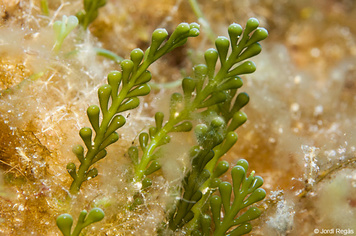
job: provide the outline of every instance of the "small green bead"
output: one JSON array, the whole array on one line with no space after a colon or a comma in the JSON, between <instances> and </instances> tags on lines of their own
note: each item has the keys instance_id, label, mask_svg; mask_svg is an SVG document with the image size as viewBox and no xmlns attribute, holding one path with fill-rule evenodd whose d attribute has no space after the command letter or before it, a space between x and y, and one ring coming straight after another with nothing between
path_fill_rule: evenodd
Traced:
<instances>
[{"instance_id":1,"label":"small green bead","mask_svg":"<svg viewBox=\"0 0 356 236\"><path fill-rule=\"evenodd\" d=\"M85 221L86 224L91 224L102 220L105 216L105 214L103 210L99 208L93 208L89 213Z\"/></svg>"},{"instance_id":2,"label":"small green bead","mask_svg":"<svg viewBox=\"0 0 356 236\"><path fill-rule=\"evenodd\" d=\"M88 180L94 178L98 175L98 170L95 168L93 168L89 170L86 174L86 180Z\"/></svg>"},{"instance_id":3,"label":"small green bead","mask_svg":"<svg viewBox=\"0 0 356 236\"><path fill-rule=\"evenodd\" d=\"M200 29L200 25L197 23L194 22L189 24L190 29L198 29L199 30Z\"/></svg>"},{"instance_id":4,"label":"small green bead","mask_svg":"<svg viewBox=\"0 0 356 236\"><path fill-rule=\"evenodd\" d=\"M175 32L176 32L178 37L183 35L189 32L190 30L190 25L187 23L181 23L176 27Z\"/></svg>"},{"instance_id":5,"label":"small green bead","mask_svg":"<svg viewBox=\"0 0 356 236\"><path fill-rule=\"evenodd\" d=\"M243 30L241 26L242 25L236 24L238 23L234 23L232 24L228 27L228 31L230 38L235 38L241 35Z\"/></svg>"},{"instance_id":6,"label":"small green bead","mask_svg":"<svg viewBox=\"0 0 356 236\"><path fill-rule=\"evenodd\" d=\"M138 163L139 152L137 147L135 146L131 146L128 150L128 154L130 158L134 164L135 165L139 164Z\"/></svg>"},{"instance_id":7,"label":"small green bead","mask_svg":"<svg viewBox=\"0 0 356 236\"><path fill-rule=\"evenodd\" d=\"M237 89L241 87L242 87L243 83L243 81L240 77L236 76L236 77L231 78L227 80L227 81L220 85L218 87L219 90L224 90Z\"/></svg>"},{"instance_id":8,"label":"small green bead","mask_svg":"<svg viewBox=\"0 0 356 236\"><path fill-rule=\"evenodd\" d=\"M146 132L142 132L141 134L140 132L139 138L139 142L142 150L144 151L146 148L149 140L149 136Z\"/></svg>"},{"instance_id":9,"label":"small green bead","mask_svg":"<svg viewBox=\"0 0 356 236\"><path fill-rule=\"evenodd\" d=\"M217 50L213 48L210 49L206 50L205 54L204 55L208 70L208 73L209 77L212 77L211 73L215 71L215 66L219 55Z\"/></svg>"},{"instance_id":10,"label":"small green bead","mask_svg":"<svg viewBox=\"0 0 356 236\"><path fill-rule=\"evenodd\" d=\"M91 163L92 164L93 164L102 159L107 155L107 151L104 149L100 151L93 159Z\"/></svg>"},{"instance_id":11,"label":"small green bead","mask_svg":"<svg viewBox=\"0 0 356 236\"><path fill-rule=\"evenodd\" d=\"M223 118L218 116L219 117L215 117L211 122L211 126L214 128L218 128L223 126L224 124L225 126L225 122Z\"/></svg>"},{"instance_id":12,"label":"small green bead","mask_svg":"<svg viewBox=\"0 0 356 236\"><path fill-rule=\"evenodd\" d=\"M171 100L173 103L182 102L183 98L182 94L178 93L173 93L171 97Z\"/></svg>"},{"instance_id":13,"label":"small green bead","mask_svg":"<svg viewBox=\"0 0 356 236\"><path fill-rule=\"evenodd\" d=\"M125 116L124 118L122 115L118 115L116 116L112 119L112 120L110 124L110 127L112 124L115 128L116 129L117 129L123 126L126 122Z\"/></svg>"},{"instance_id":14,"label":"small green bead","mask_svg":"<svg viewBox=\"0 0 356 236\"><path fill-rule=\"evenodd\" d=\"M243 107L249 102L249 95L246 93L245 92L238 94L238 96L236 98L235 102L233 106L234 111L238 111Z\"/></svg>"},{"instance_id":15,"label":"small green bead","mask_svg":"<svg viewBox=\"0 0 356 236\"><path fill-rule=\"evenodd\" d=\"M239 56L237 61L239 62L255 56L259 54L261 52L262 48L260 44L259 43L255 43L245 49L245 51Z\"/></svg>"},{"instance_id":16,"label":"small green bead","mask_svg":"<svg viewBox=\"0 0 356 236\"><path fill-rule=\"evenodd\" d=\"M217 178L215 178L210 182L210 186L208 187L213 188L217 188L220 184L222 182L221 179Z\"/></svg>"},{"instance_id":17,"label":"small green bead","mask_svg":"<svg viewBox=\"0 0 356 236\"><path fill-rule=\"evenodd\" d=\"M261 211L256 207L250 207L244 214L240 216L235 220L234 219L234 224L239 224L247 222L253 220L257 218L261 215Z\"/></svg>"},{"instance_id":18,"label":"small green bead","mask_svg":"<svg viewBox=\"0 0 356 236\"><path fill-rule=\"evenodd\" d=\"M152 42L156 42L160 44L168 37L168 33L166 29L160 28L158 29L156 29L152 34Z\"/></svg>"},{"instance_id":19,"label":"small green bead","mask_svg":"<svg viewBox=\"0 0 356 236\"><path fill-rule=\"evenodd\" d=\"M262 200L265 198L266 194L265 190L260 188L256 190L244 201L243 206L246 207L252 204Z\"/></svg>"},{"instance_id":20,"label":"small green bead","mask_svg":"<svg viewBox=\"0 0 356 236\"><path fill-rule=\"evenodd\" d=\"M87 115L92 126L97 133L99 129L99 120L100 108L96 105L92 105L88 107L87 111Z\"/></svg>"},{"instance_id":21,"label":"small green bead","mask_svg":"<svg viewBox=\"0 0 356 236\"><path fill-rule=\"evenodd\" d=\"M230 209L230 202L231 198L232 188L231 184L228 182L221 182L219 186L219 190L221 197L222 202L224 209L224 210L226 214L229 213Z\"/></svg>"},{"instance_id":22,"label":"small green bead","mask_svg":"<svg viewBox=\"0 0 356 236\"><path fill-rule=\"evenodd\" d=\"M190 121L186 121L182 123L174 127L173 127L171 132L189 132L192 128L192 123Z\"/></svg>"},{"instance_id":23,"label":"small green bead","mask_svg":"<svg viewBox=\"0 0 356 236\"><path fill-rule=\"evenodd\" d=\"M199 137L204 137L208 131L208 126L204 124L199 124L195 127L194 131L196 135L199 139Z\"/></svg>"},{"instance_id":24,"label":"small green bead","mask_svg":"<svg viewBox=\"0 0 356 236\"><path fill-rule=\"evenodd\" d=\"M136 97L132 97L127 100L122 104L120 106L117 112L119 113L122 112L133 109L139 106L140 100Z\"/></svg>"},{"instance_id":25,"label":"small green bead","mask_svg":"<svg viewBox=\"0 0 356 236\"><path fill-rule=\"evenodd\" d=\"M146 169L144 173L146 174L144 175L149 175L155 172L161 168L161 166L157 160L153 160L155 161L152 161L148 168Z\"/></svg>"},{"instance_id":26,"label":"small green bead","mask_svg":"<svg viewBox=\"0 0 356 236\"><path fill-rule=\"evenodd\" d=\"M144 53L146 54L148 58L152 58L156 53L158 49L163 42L168 36L168 32L164 29L160 28L162 29L156 29L152 34L152 36L151 45L149 49L148 54Z\"/></svg>"},{"instance_id":27,"label":"small green bead","mask_svg":"<svg viewBox=\"0 0 356 236\"><path fill-rule=\"evenodd\" d=\"M229 168L229 163L226 161L220 161L217 165L214 171L214 177L219 177L225 173L226 173Z\"/></svg>"},{"instance_id":28,"label":"small green bead","mask_svg":"<svg viewBox=\"0 0 356 236\"><path fill-rule=\"evenodd\" d=\"M130 59L126 59L121 62L122 76L122 80L124 85L128 83L130 78L131 73L134 67L134 65L133 61L129 60Z\"/></svg>"},{"instance_id":29,"label":"small green bead","mask_svg":"<svg viewBox=\"0 0 356 236\"><path fill-rule=\"evenodd\" d=\"M107 78L108 84L112 86L112 87L117 86L118 86L120 82L122 77L122 73L118 71L112 71L108 74Z\"/></svg>"},{"instance_id":30,"label":"small green bead","mask_svg":"<svg viewBox=\"0 0 356 236\"><path fill-rule=\"evenodd\" d=\"M193 91L194 91L196 83L195 82L192 78L184 78L182 81L182 87L184 92L184 96L190 98L191 96Z\"/></svg>"},{"instance_id":31,"label":"small green bead","mask_svg":"<svg viewBox=\"0 0 356 236\"><path fill-rule=\"evenodd\" d=\"M65 236L71 236L71 228L73 224L73 219L71 215L69 214L63 214L59 216L58 216L56 220L56 223L58 227L63 234Z\"/></svg>"},{"instance_id":32,"label":"small green bead","mask_svg":"<svg viewBox=\"0 0 356 236\"><path fill-rule=\"evenodd\" d=\"M66 167L66 168L68 172L71 176L73 179L74 181L77 177L76 172L76 165L73 163L68 163Z\"/></svg>"},{"instance_id":33,"label":"small green bead","mask_svg":"<svg viewBox=\"0 0 356 236\"><path fill-rule=\"evenodd\" d=\"M106 135L105 135L106 137L117 130L118 129L122 127L126 122L125 116L124 118L122 115L116 115L111 121L106 131Z\"/></svg>"},{"instance_id":34,"label":"small green bead","mask_svg":"<svg viewBox=\"0 0 356 236\"><path fill-rule=\"evenodd\" d=\"M133 204L132 205L131 210L135 208L135 207L143 204L144 202L144 200L140 197L136 197L134 200Z\"/></svg>"},{"instance_id":35,"label":"small green bead","mask_svg":"<svg viewBox=\"0 0 356 236\"><path fill-rule=\"evenodd\" d=\"M193 69L195 74L195 78L200 79L205 77L207 73L207 66L204 64L198 64L200 65L196 65Z\"/></svg>"},{"instance_id":36,"label":"small green bead","mask_svg":"<svg viewBox=\"0 0 356 236\"><path fill-rule=\"evenodd\" d=\"M85 127L81 129L80 128L79 134L88 149L91 149L92 144L91 142L92 134L92 130L90 128L86 127Z\"/></svg>"},{"instance_id":37,"label":"small green bead","mask_svg":"<svg viewBox=\"0 0 356 236\"><path fill-rule=\"evenodd\" d=\"M255 18L251 18L247 21L246 25L245 30L247 34L248 34L254 30L259 26L259 21Z\"/></svg>"},{"instance_id":38,"label":"small green bead","mask_svg":"<svg viewBox=\"0 0 356 236\"><path fill-rule=\"evenodd\" d=\"M84 158L84 149L82 145L75 145L72 149L72 151L77 157L80 162L82 162Z\"/></svg>"},{"instance_id":39,"label":"small green bead","mask_svg":"<svg viewBox=\"0 0 356 236\"><path fill-rule=\"evenodd\" d=\"M241 166L245 171L246 173L247 171L249 166L249 162L248 164L247 160L243 159L240 159L236 164L237 166Z\"/></svg>"},{"instance_id":40,"label":"small green bead","mask_svg":"<svg viewBox=\"0 0 356 236\"><path fill-rule=\"evenodd\" d=\"M157 131L159 131L162 127L164 116L165 115L161 112L157 112L155 115L155 120Z\"/></svg>"},{"instance_id":41,"label":"small green bead","mask_svg":"<svg viewBox=\"0 0 356 236\"><path fill-rule=\"evenodd\" d=\"M112 87L110 85L106 84L107 85L102 85L98 90L98 94L100 106L103 113L105 115L108 109L108 104L110 96L112 91Z\"/></svg>"},{"instance_id":42,"label":"small green bead","mask_svg":"<svg viewBox=\"0 0 356 236\"><path fill-rule=\"evenodd\" d=\"M133 61L129 60L130 59L126 59L121 62L121 67L124 73L131 73L132 69L133 69L134 65Z\"/></svg>"},{"instance_id":43,"label":"small green bead","mask_svg":"<svg viewBox=\"0 0 356 236\"><path fill-rule=\"evenodd\" d=\"M251 192L262 186L264 181L263 182L263 178L259 176L255 176L254 179L253 183L252 184L249 189L249 192Z\"/></svg>"},{"instance_id":44,"label":"small green bead","mask_svg":"<svg viewBox=\"0 0 356 236\"><path fill-rule=\"evenodd\" d=\"M227 130L228 132L236 130L239 127L244 124L247 120L247 116L244 112L240 111L239 111L234 114L230 123Z\"/></svg>"},{"instance_id":45,"label":"small green bead","mask_svg":"<svg viewBox=\"0 0 356 236\"><path fill-rule=\"evenodd\" d=\"M150 127L149 130L149 135L151 138L152 139L155 135L157 132L157 128L155 127Z\"/></svg>"},{"instance_id":46,"label":"small green bead","mask_svg":"<svg viewBox=\"0 0 356 236\"><path fill-rule=\"evenodd\" d=\"M102 143L100 146L99 150L103 149L112 144L116 142L117 140L118 142L119 136L116 132L114 132L106 138Z\"/></svg>"},{"instance_id":47,"label":"small green bead","mask_svg":"<svg viewBox=\"0 0 356 236\"><path fill-rule=\"evenodd\" d=\"M210 205L213 218L213 219L215 226L216 227L220 226L220 220L221 202L222 202L220 197L215 195L210 198Z\"/></svg>"},{"instance_id":48,"label":"small green bead","mask_svg":"<svg viewBox=\"0 0 356 236\"><path fill-rule=\"evenodd\" d=\"M170 142L171 138L169 135L166 135L158 142L157 146L159 146L167 144Z\"/></svg>"},{"instance_id":49,"label":"small green bead","mask_svg":"<svg viewBox=\"0 0 356 236\"><path fill-rule=\"evenodd\" d=\"M70 171L76 171L76 167L75 163L68 163L66 167L67 170Z\"/></svg>"},{"instance_id":50,"label":"small green bead","mask_svg":"<svg viewBox=\"0 0 356 236\"><path fill-rule=\"evenodd\" d=\"M242 28L239 24L234 23L232 24L228 27L228 32L230 39L232 47L235 48L237 46L237 42L239 37L242 33L243 29Z\"/></svg>"},{"instance_id":51,"label":"small green bead","mask_svg":"<svg viewBox=\"0 0 356 236\"><path fill-rule=\"evenodd\" d=\"M234 76L238 75L247 74L255 72L256 68L256 66L254 62L250 61L246 61L238 66L234 69L230 71L229 70L228 76Z\"/></svg>"},{"instance_id":52,"label":"small green bead","mask_svg":"<svg viewBox=\"0 0 356 236\"><path fill-rule=\"evenodd\" d=\"M230 44L229 40L226 37L220 36L215 40L215 43L217 50L218 51L220 60L222 64L226 61L227 56Z\"/></svg>"},{"instance_id":53,"label":"small green bead","mask_svg":"<svg viewBox=\"0 0 356 236\"><path fill-rule=\"evenodd\" d=\"M245 46L248 46L260 41L261 41L268 37L268 31L264 28L260 28L256 29L254 33L253 33L251 37Z\"/></svg>"},{"instance_id":54,"label":"small green bead","mask_svg":"<svg viewBox=\"0 0 356 236\"><path fill-rule=\"evenodd\" d=\"M142 180L142 189L145 189L152 185L152 180L150 178L146 178Z\"/></svg>"},{"instance_id":55,"label":"small green bead","mask_svg":"<svg viewBox=\"0 0 356 236\"><path fill-rule=\"evenodd\" d=\"M236 166L234 166L231 171L232 181L233 179L233 185L234 191L238 191L240 188L241 183L244 181L246 175L246 171L242 166L238 165Z\"/></svg>"},{"instance_id":56,"label":"small green bead","mask_svg":"<svg viewBox=\"0 0 356 236\"><path fill-rule=\"evenodd\" d=\"M221 147L217 150L221 153L224 154L228 152L233 146L237 141L238 140L238 136L235 132L232 131L228 132L225 138L225 140Z\"/></svg>"},{"instance_id":57,"label":"small green bead","mask_svg":"<svg viewBox=\"0 0 356 236\"><path fill-rule=\"evenodd\" d=\"M135 85L143 84L149 82L151 80L152 76L150 72L146 70L143 74L142 72L142 75L139 77L138 78L135 83Z\"/></svg>"},{"instance_id":58,"label":"small green bead","mask_svg":"<svg viewBox=\"0 0 356 236\"><path fill-rule=\"evenodd\" d=\"M194 29L190 29L189 33L189 37L197 37L200 33L199 29L193 28Z\"/></svg>"},{"instance_id":59,"label":"small green bead","mask_svg":"<svg viewBox=\"0 0 356 236\"><path fill-rule=\"evenodd\" d=\"M128 93L126 97L131 97L144 96L150 93L151 89L150 86L146 83L144 84L143 84L133 89Z\"/></svg>"},{"instance_id":60,"label":"small green bead","mask_svg":"<svg viewBox=\"0 0 356 236\"><path fill-rule=\"evenodd\" d=\"M130 56L130 57L133 62L135 66L138 66L141 62L143 58L144 54L144 53L141 49L137 48L133 50L132 49Z\"/></svg>"}]
</instances>

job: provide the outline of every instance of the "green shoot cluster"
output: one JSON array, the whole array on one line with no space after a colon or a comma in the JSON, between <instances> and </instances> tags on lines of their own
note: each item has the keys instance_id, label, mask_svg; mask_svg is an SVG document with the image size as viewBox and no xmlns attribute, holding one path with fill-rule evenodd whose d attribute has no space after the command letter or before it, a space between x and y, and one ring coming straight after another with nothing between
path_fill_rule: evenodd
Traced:
<instances>
[{"instance_id":1,"label":"green shoot cluster","mask_svg":"<svg viewBox=\"0 0 356 236\"><path fill-rule=\"evenodd\" d=\"M230 25L228 30L230 38L222 37L218 37L216 41L216 49L208 49L205 53L205 58L206 64L198 65L194 67L195 78L184 78L182 82L183 94L179 93L175 93L171 96L170 113L168 120L164 123L164 118L162 113L157 113L155 117L156 121L156 127L151 127L148 133L145 132L140 134L140 147L143 153L139 159L138 147L131 147L129 153L131 158L135 166L135 182L141 182L149 174L158 169L156 150L162 145L169 142L170 138L169 133L190 131L192 127L191 119L207 119L216 116L222 116L221 118L227 126L226 133L233 131L246 120L245 114L239 111L248 101L248 96L244 93L238 94L232 105L231 103L237 89L242 86L242 80L237 76L254 72L256 68L254 63L246 60L260 53L261 47L258 42L266 38L268 34L266 30L262 28L258 28L258 21L252 18L248 21L244 32L240 25L236 24ZM216 72L216 64L218 59L220 59L221 69ZM231 46L231 54L228 53Z\"/></svg>"},{"instance_id":2,"label":"green shoot cluster","mask_svg":"<svg viewBox=\"0 0 356 236\"><path fill-rule=\"evenodd\" d=\"M84 6L84 10L81 11L76 14L76 15L79 20L79 22L83 27L86 30L91 23L96 19L99 13L99 8L105 6L106 2L106 0L84 0L83 2Z\"/></svg>"},{"instance_id":3,"label":"green shoot cluster","mask_svg":"<svg viewBox=\"0 0 356 236\"><path fill-rule=\"evenodd\" d=\"M247 121L247 116L241 110L249 101L249 95L238 90L244 85L240 75L252 73L257 69L254 62L247 60L261 53L260 42L269 35L264 28L259 28L259 22L253 18L247 21L245 29L234 23L228 27L228 37L218 37L215 41L216 48L209 49L204 53L205 63L194 67L194 76L182 79L182 93L173 93L170 100L170 110L167 118L160 112L155 113L155 125L138 135L139 145L128 148L128 155L132 161L134 174L133 183L140 190L148 188L152 183L150 176L161 168L160 161L161 156L160 148L171 141L173 132L187 132L194 130L197 142L196 146L192 147L189 155L192 165L191 169L185 175L181 188L177 189L181 194L180 199L167 209L169 213L166 223L163 228L175 231L183 229L190 235L242 235L252 231L250 221L259 217L261 213L258 208L249 206L263 199L266 195L264 190L259 188L264 184L262 178L251 173L249 177L246 176L248 165L247 161L241 159L231 171L233 184L221 181L220 177L230 169L229 162L219 160L234 146L238 138L235 130ZM98 175L98 171L93 165L107 155L106 148L118 140L119 136L116 131L126 123L126 119L121 113L136 108L140 103L139 97L151 93L148 83L151 79L151 74L147 69L152 63L174 49L185 44L188 38L199 35L199 26L195 23L181 23L169 37L166 29L158 29L153 32L150 47L144 52L140 49L133 49L129 59L120 60L121 70L109 73L106 84L101 86L98 90L99 105L90 105L86 112L92 127L84 127L78 132L85 146L77 145L73 147L73 151L80 163L78 168L75 163L69 163L66 168L73 180L70 189L70 194L77 194L84 182ZM85 221L86 212L82 211L73 233L71 233L72 217L66 213L58 217L57 225L65 236L78 235L85 226L95 222L90 213ZM106 1L88 1L86 7L98 10ZM135 195L135 201L129 209L133 209L143 201ZM94 20L97 14L93 9L92 17L88 24ZM103 213L95 218L100 220L104 217ZM220 196L213 194L219 189ZM240 211L245 209L244 213L239 216Z\"/></svg>"},{"instance_id":4,"label":"green shoot cluster","mask_svg":"<svg viewBox=\"0 0 356 236\"><path fill-rule=\"evenodd\" d=\"M182 82L183 94L173 94L171 100L171 114L166 124L162 126L162 117L155 122L161 125L152 128L155 132L150 144L145 144L141 161L153 159L150 166L146 169L135 169L139 180L142 173L147 174L146 170L150 170L152 165L159 166L159 159L153 149L169 141L168 133L174 131L177 125L190 124L185 131L189 131L192 127L190 120L196 120L202 123L194 127L198 145L192 148L190 155L192 162L192 167L185 177L183 183L181 199L172 208L168 221L168 227L174 231L184 227L188 232L206 235L210 235L210 227L203 227L201 222L207 222L205 213L208 209L208 202L212 194L221 184L220 178L229 168L229 164L225 161L218 161L237 141L235 130L243 124L248 117L240 110L249 102L248 94L236 92L243 84L239 75L254 72L256 68L254 63L246 60L260 53L261 47L258 42L266 38L268 34L266 30L258 27L258 21L253 18L248 21L244 31L239 24L230 24L228 31L230 39L223 37L218 37L215 42L216 49L208 49L205 53L205 63L194 67L195 78L185 78ZM223 223L225 231L219 230L216 235L223 235L227 232L226 223ZM216 73L216 65L219 58L220 62L220 69ZM235 217L239 211L234 210L231 214ZM143 183L150 183L145 176ZM238 203L241 208L247 207ZM220 227L216 224L215 231ZM155 137L162 137L161 140ZM146 152L148 149L151 153ZM227 222L232 219L228 218ZM237 175L233 174L233 178Z\"/></svg>"},{"instance_id":5,"label":"green shoot cluster","mask_svg":"<svg viewBox=\"0 0 356 236\"><path fill-rule=\"evenodd\" d=\"M70 189L71 194L76 194L80 189L83 182L88 180L97 176L98 172L96 168L91 166L106 156L106 147L114 143L120 138L116 131L125 124L126 120L120 113L136 108L140 104L139 96L147 95L150 91L148 83L151 79L151 74L147 69L152 63L167 53L180 46L186 43L188 37L196 37L199 33L199 26L195 23L190 24L182 23L177 27L168 39L168 32L164 29L158 29L153 32L152 37L151 46L144 52L140 49L134 49L131 53L131 59L126 59L121 62L121 71L114 71L110 73L107 78L108 84L102 85L98 90L99 102L100 106L92 105L87 109L87 115L92 127L85 127L80 130L79 134L85 145L86 149L81 145L77 145L72 149L80 163L79 169L74 163L69 163L66 168L73 179Z\"/></svg>"},{"instance_id":6,"label":"green shoot cluster","mask_svg":"<svg viewBox=\"0 0 356 236\"><path fill-rule=\"evenodd\" d=\"M237 165L231 169L231 174L233 183L232 185L228 182L221 182L218 187L220 196L216 195L210 198L210 206L212 214L212 218L215 226L214 236L224 235L228 234L232 236L237 236L249 233L253 229L249 221L256 219L261 215L261 211L256 207L251 207L240 216L236 218L237 214L243 209L265 198L266 194L265 190L259 188L263 183L263 179L259 176L255 176L253 171L248 178L246 174L248 167L248 162L242 159L238 161ZM233 191L234 198L231 205L231 197ZM222 220L222 208L224 211L224 216ZM229 231L232 227L236 227L233 230ZM206 223L203 227L208 227ZM202 231L207 232L207 228Z\"/></svg>"},{"instance_id":7,"label":"green shoot cluster","mask_svg":"<svg viewBox=\"0 0 356 236\"><path fill-rule=\"evenodd\" d=\"M72 30L78 25L78 21L77 17L73 16L70 16L68 17L64 15L62 18L62 21L57 21L53 24L53 28L55 33L55 38L56 40L53 49L54 52L57 53L59 52L65 39Z\"/></svg>"}]
</instances>

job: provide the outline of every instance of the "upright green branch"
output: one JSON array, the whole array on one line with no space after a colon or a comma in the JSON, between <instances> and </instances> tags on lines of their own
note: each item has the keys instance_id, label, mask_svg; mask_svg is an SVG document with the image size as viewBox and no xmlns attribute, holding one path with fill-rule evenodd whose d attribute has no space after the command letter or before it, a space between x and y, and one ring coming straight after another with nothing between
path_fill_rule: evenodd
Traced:
<instances>
[{"instance_id":1,"label":"upright green branch","mask_svg":"<svg viewBox=\"0 0 356 236\"><path fill-rule=\"evenodd\" d=\"M76 145L72 150L80 162L79 168L73 163L67 164L67 169L73 180L69 191L73 194L78 192L83 182L97 176L98 172L96 168L90 168L93 164L105 157L107 153L105 148L119 139L119 135L115 131L125 124L126 120L120 113L136 108L139 104L139 96L147 95L150 91L148 83L151 78L151 74L147 69L152 63L167 53L180 46L186 43L188 37L196 37L199 33L199 25L195 23L190 24L182 23L175 30L165 43L169 33L164 29L158 29L153 32L152 37L151 46L147 49L145 53L140 49L134 49L131 53L131 59L121 61L121 72L117 71L111 72L108 76L108 83L99 88L98 93L100 107L96 105L91 105L87 110L87 114L92 127L85 127L81 129L79 133L86 147L86 153L82 145Z\"/></svg>"},{"instance_id":2,"label":"upright green branch","mask_svg":"<svg viewBox=\"0 0 356 236\"><path fill-rule=\"evenodd\" d=\"M156 163L157 156L155 155L158 147L165 143L169 142L169 133L179 130L184 131L189 131L192 126L190 120L200 117L209 117L215 111L211 108L224 104L232 90L241 87L242 82L238 75L246 74L254 72L256 68L254 62L245 60L260 53L261 47L258 42L266 38L268 34L266 30L262 28L258 28L259 23L256 19L250 18L247 23L244 32L240 25L236 24L230 25L228 31L230 40L225 37L218 37L215 42L217 49L208 49L205 53L205 58L206 64L199 65L194 67L195 78L186 78L182 80L183 94L176 93L171 96L170 116L163 126L163 117L156 118L156 127L151 127L149 138L147 133L142 135L146 137L142 150L142 156L134 155L135 159L135 182L141 182L147 174L147 169L152 163ZM240 102L236 102L228 116L227 122L232 118L238 119L241 113L236 114L242 106ZM219 71L215 72L218 57L221 65ZM228 131L233 131L232 127L228 127ZM229 48L231 47L231 52L228 57ZM239 95L237 99L245 97ZM234 126L232 121L229 126ZM229 107L229 104L224 105Z\"/></svg>"}]
</instances>

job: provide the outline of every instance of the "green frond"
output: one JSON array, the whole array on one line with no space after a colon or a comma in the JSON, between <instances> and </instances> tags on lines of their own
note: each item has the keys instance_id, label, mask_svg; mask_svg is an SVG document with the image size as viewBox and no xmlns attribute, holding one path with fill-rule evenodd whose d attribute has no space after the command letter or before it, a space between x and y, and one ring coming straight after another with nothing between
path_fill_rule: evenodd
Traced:
<instances>
[{"instance_id":1,"label":"green frond","mask_svg":"<svg viewBox=\"0 0 356 236\"><path fill-rule=\"evenodd\" d=\"M146 56L141 49L135 49L130 53L131 60L127 59L121 61L121 71L113 71L107 75L107 84L102 85L98 90L99 107L95 105L91 105L87 110L87 115L92 127L85 127L80 130L79 134L85 144L86 150L79 144L72 150L80 162L78 170L73 162L66 167L73 180L70 191L73 195L78 192L83 182L98 175L96 168L91 168L92 165L106 156L106 147L114 143L119 139L119 135L115 132L126 123L126 119L119 113L136 108L141 103L138 97L147 95L150 91L150 87L148 83L152 77L150 73L147 69L153 62L180 45L187 40L188 37L196 37L199 31L199 27L196 23L189 24L185 23L179 25L168 39L168 33L164 29L159 29L153 32L151 44L150 48L146 50ZM141 175L150 174L157 170L159 165L151 158L145 161L144 168L136 167L136 171L141 173ZM157 127L150 131L151 139L161 130L163 123L163 117L159 112L156 118ZM106 1L94 1L89 0L84 1L85 9L93 9L104 5ZM138 149L130 148L129 155L135 166L142 163L138 155ZM186 122L175 126L173 131L178 132L186 131L191 129L191 124ZM165 144L170 141L170 137L166 134L159 137L155 144L157 147ZM140 137L141 148L145 148L148 144L148 136L143 133Z\"/></svg>"},{"instance_id":2,"label":"green frond","mask_svg":"<svg viewBox=\"0 0 356 236\"><path fill-rule=\"evenodd\" d=\"M214 235L220 236L221 235L243 235L249 233L252 229L252 228L249 222L259 217L262 212L256 207L250 207L242 215L238 216L239 212L251 205L264 199L266 195L266 192L260 188L263 183L263 179L258 176L254 176L254 171L247 178L246 173L248 164L246 160L240 160L238 164L232 168L231 173L233 183L232 185L228 182L221 182L218 187L220 195L221 196L215 195L210 198L210 206L215 227ZM222 210L224 211L223 218L221 218L222 214ZM234 197L232 201L232 192Z\"/></svg>"},{"instance_id":3,"label":"green frond","mask_svg":"<svg viewBox=\"0 0 356 236\"><path fill-rule=\"evenodd\" d=\"M80 213L76 226L72 233L73 217L69 214L63 214L57 217L56 223L61 232L62 232L63 236L79 236L82 229L93 223L100 221L104 218L105 214L102 209L98 208L93 208L89 213L88 215L86 210L84 210Z\"/></svg>"}]
</instances>

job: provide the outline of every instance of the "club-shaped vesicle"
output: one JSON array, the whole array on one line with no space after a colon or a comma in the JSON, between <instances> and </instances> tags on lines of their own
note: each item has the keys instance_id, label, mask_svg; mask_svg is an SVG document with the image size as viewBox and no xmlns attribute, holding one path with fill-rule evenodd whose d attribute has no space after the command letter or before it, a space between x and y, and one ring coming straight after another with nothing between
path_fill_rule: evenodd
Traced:
<instances>
[{"instance_id":1,"label":"club-shaped vesicle","mask_svg":"<svg viewBox=\"0 0 356 236\"><path fill-rule=\"evenodd\" d=\"M136 97L131 97L133 98L126 99L126 101L122 103L117 111L119 113L129 110L131 110L135 108L140 104L140 100Z\"/></svg>"},{"instance_id":2,"label":"club-shaped vesicle","mask_svg":"<svg viewBox=\"0 0 356 236\"><path fill-rule=\"evenodd\" d=\"M112 96L113 101L116 100L117 96L118 96L118 92L122 77L122 73L118 71L113 71L109 73L107 77L108 84L110 85L112 89L111 94L111 98Z\"/></svg>"},{"instance_id":3,"label":"club-shaped vesicle","mask_svg":"<svg viewBox=\"0 0 356 236\"><path fill-rule=\"evenodd\" d=\"M98 93L100 108L101 109L104 119L107 115L108 109L108 105L112 90L111 86L108 84L104 85L103 85L98 89Z\"/></svg>"},{"instance_id":4,"label":"club-shaped vesicle","mask_svg":"<svg viewBox=\"0 0 356 236\"><path fill-rule=\"evenodd\" d=\"M230 39L232 48L236 48L237 46L237 42L239 38L243 31L242 26L236 23L232 23L228 28L228 32Z\"/></svg>"},{"instance_id":5,"label":"club-shaped vesicle","mask_svg":"<svg viewBox=\"0 0 356 236\"><path fill-rule=\"evenodd\" d=\"M224 65L227 58L228 50L229 50L230 42L226 37L220 36L215 40L215 45L217 49L219 56L221 64Z\"/></svg>"},{"instance_id":6,"label":"club-shaped vesicle","mask_svg":"<svg viewBox=\"0 0 356 236\"><path fill-rule=\"evenodd\" d=\"M79 132L80 137L81 137L85 144L88 150L90 150L92 146L92 132L91 128L87 127L83 127L85 128L81 128Z\"/></svg>"},{"instance_id":7,"label":"club-shaped vesicle","mask_svg":"<svg viewBox=\"0 0 356 236\"><path fill-rule=\"evenodd\" d=\"M205 54L204 55L207 67L207 73L209 80L212 80L214 77L215 69L217 61L219 55L217 50L213 48L206 50Z\"/></svg>"},{"instance_id":8,"label":"club-shaped vesicle","mask_svg":"<svg viewBox=\"0 0 356 236\"><path fill-rule=\"evenodd\" d=\"M144 96L150 93L151 89L149 85L150 84L145 83L145 84L140 85L136 87L129 92L126 97L131 97Z\"/></svg>"},{"instance_id":9,"label":"club-shaped vesicle","mask_svg":"<svg viewBox=\"0 0 356 236\"><path fill-rule=\"evenodd\" d=\"M95 132L98 133L99 129L99 124L100 108L96 105L92 105L88 107L87 111L87 115L92 126Z\"/></svg>"}]
</instances>

